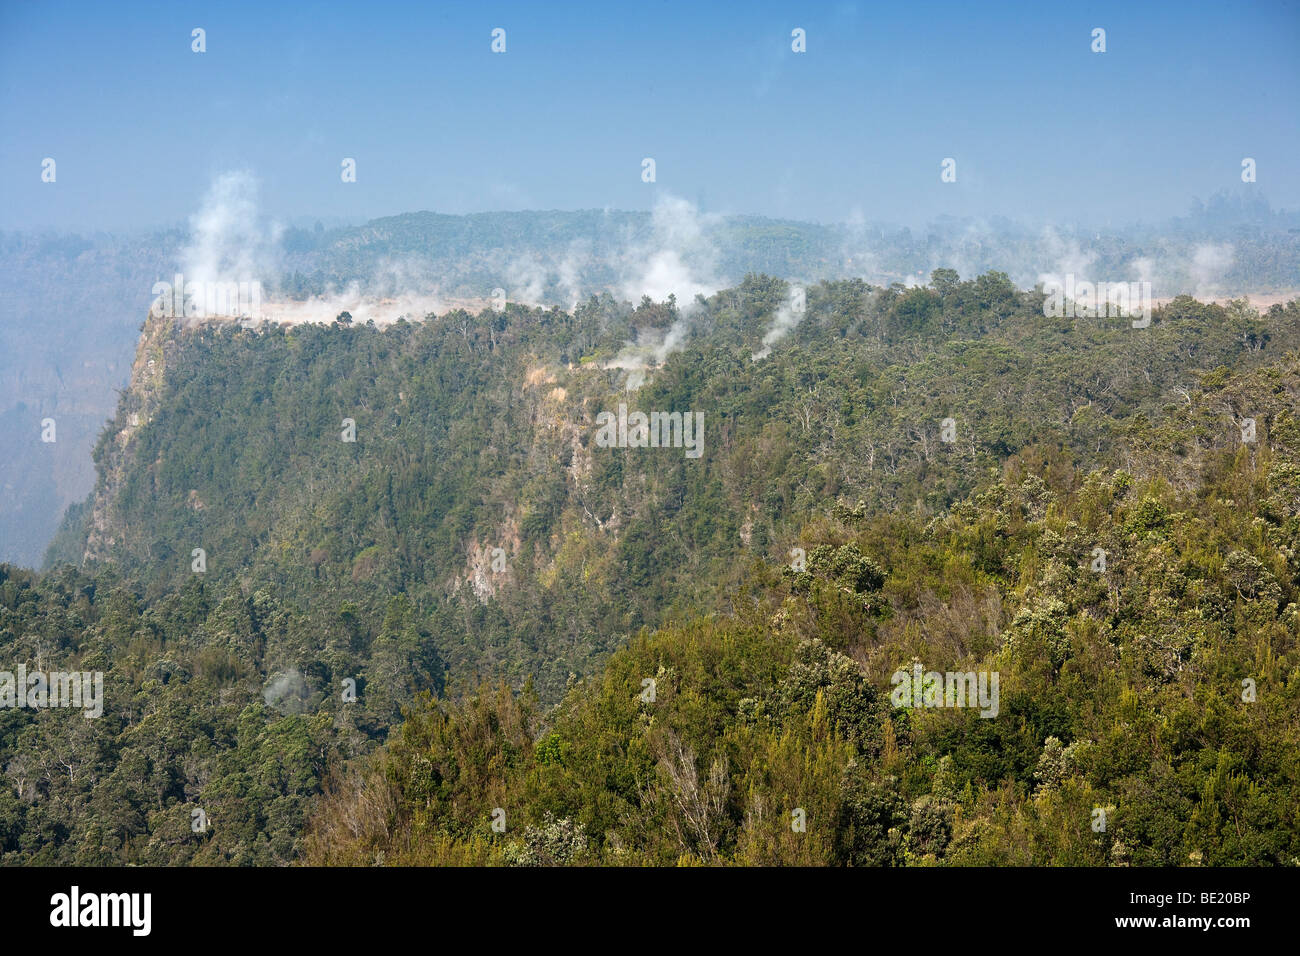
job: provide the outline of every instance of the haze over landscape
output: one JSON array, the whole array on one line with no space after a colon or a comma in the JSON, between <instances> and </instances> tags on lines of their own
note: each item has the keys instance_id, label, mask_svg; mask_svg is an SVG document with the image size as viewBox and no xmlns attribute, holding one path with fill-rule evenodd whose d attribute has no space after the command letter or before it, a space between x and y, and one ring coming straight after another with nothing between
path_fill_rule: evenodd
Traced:
<instances>
[{"instance_id":1,"label":"haze over landscape","mask_svg":"<svg viewBox=\"0 0 1300 956\"><path fill-rule=\"evenodd\" d=\"M0 435L0 863L54 866L197 865L1296 866L1300 861L1300 140L1300 6L1290 3L979 7L945 2L892 7L472 5L0 5ZM5 679L19 666L99 675L93 720Z\"/></svg>"}]
</instances>

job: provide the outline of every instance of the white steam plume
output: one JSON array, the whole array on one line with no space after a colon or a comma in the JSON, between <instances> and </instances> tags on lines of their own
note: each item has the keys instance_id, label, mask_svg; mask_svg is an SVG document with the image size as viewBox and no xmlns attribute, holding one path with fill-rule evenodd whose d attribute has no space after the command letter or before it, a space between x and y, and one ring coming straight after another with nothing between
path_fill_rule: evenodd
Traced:
<instances>
[{"instance_id":1,"label":"white steam plume","mask_svg":"<svg viewBox=\"0 0 1300 956\"><path fill-rule=\"evenodd\" d=\"M279 224L265 220L259 215L256 180L248 171L234 171L221 174L214 180L199 210L190 220L191 234L189 243L180 253L181 267L186 280L204 283L259 282L276 273L279 259L279 244L283 229Z\"/></svg>"},{"instance_id":2,"label":"white steam plume","mask_svg":"<svg viewBox=\"0 0 1300 956\"><path fill-rule=\"evenodd\" d=\"M624 251L621 258L623 280L619 291L624 298L638 303L643 295L655 301L666 301L671 294L677 302L678 317L667 330L640 334L635 342L629 342L605 367L628 370L627 390L634 390L644 383L648 371L666 360L667 356L683 347L689 336L691 315L696 307L696 296L709 296L724 285L715 272L718 252L708 233L721 219L717 215L702 215L695 205L682 198L666 195L657 202L652 213L650 239Z\"/></svg>"},{"instance_id":3,"label":"white steam plume","mask_svg":"<svg viewBox=\"0 0 1300 956\"><path fill-rule=\"evenodd\" d=\"M1234 247L1229 243L1204 243L1195 248L1189 270L1195 286L1194 296L1199 299L1215 298L1220 292L1219 281L1234 262Z\"/></svg>"},{"instance_id":4,"label":"white steam plume","mask_svg":"<svg viewBox=\"0 0 1300 956\"><path fill-rule=\"evenodd\" d=\"M795 329L803 319L805 311L805 293L803 285L796 285L789 289L786 300L778 309L768 330L763 337L760 350L752 355L752 361L758 362L771 354L772 347L783 339Z\"/></svg>"},{"instance_id":5,"label":"white steam plume","mask_svg":"<svg viewBox=\"0 0 1300 956\"><path fill-rule=\"evenodd\" d=\"M652 212L650 241L627 250L621 255L623 279L620 290L623 297L637 303L643 295L662 302L674 294L681 310L687 311L693 308L696 295L709 296L722 285L716 275L717 249L706 233L721 220L717 215L702 215L695 205L679 197L664 195L656 204Z\"/></svg>"}]
</instances>

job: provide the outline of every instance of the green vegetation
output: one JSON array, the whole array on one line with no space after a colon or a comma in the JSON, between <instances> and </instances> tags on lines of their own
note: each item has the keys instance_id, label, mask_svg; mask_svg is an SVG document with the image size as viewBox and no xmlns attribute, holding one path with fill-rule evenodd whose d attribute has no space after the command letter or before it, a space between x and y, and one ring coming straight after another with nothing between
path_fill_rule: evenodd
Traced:
<instances>
[{"instance_id":1,"label":"green vegetation","mask_svg":"<svg viewBox=\"0 0 1300 956\"><path fill-rule=\"evenodd\" d=\"M530 698L487 684L455 701L426 701L360 773L334 788L313 820L307 859L319 863L1018 865L1300 864L1300 606L1296 605L1300 546L1300 360L1290 361L1237 380L1218 377L1146 438L1171 457L1198 453L1197 479L1110 471L1076 472L1063 461L1011 462L1002 478L944 516L929 521L844 507L807 527L808 571L781 574L760 566L733 599L733 614L644 633L543 718ZM888 677L916 660L938 670L994 670L1001 676L1001 713L991 720L969 710L891 708ZM1247 401L1269 420L1269 437L1260 445L1202 444L1223 402ZM1092 548L1110 552L1105 573L1091 570ZM490 827L497 806L508 814L504 834ZM791 827L795 809L807 815L804 833ZM655 700L645 700L643 679L655 679ZM1103 833L1093 829L1098 807L1107 815Z\"/></svg>"},{"instance_id":2,"label":"green vegetation","mask_svg":"<svg viewBox=\"0 0 1300 956\"><path fill-rule=\"evenodd\" d=\"M965 282L941 270L926 289L874 288L853 280L810 286L804 320L764 361L751 360L788 286L757 275L681 314L673 302L628 308L602 296L573 311L455 312L381 330L356 323L247 330L213 324L184 332L155 317L144 330L131 386L95 451L100 483L88 505L70 512L42 575L0 568L0 645L14 664L105 671L105 717L86 721L76 712L0 710L0 849L6 862L844 863L1186 863L1293 863L1297 842L1296 549L1300 546L1299 301L1266 313L1175 299L1142 331L1123 320L1046 320L1041 301L994 272ZM917 660L928 670L986 670L1001 674L1001 714L893 708L889 675ZM622 402L644 410L704 412L705 451L596 448L594 416ZM694 333L634 394L610 362L636 334L680 320ZM1104 835L1090 829L1095 807L1112 807ZM1239 422L1256 419L1257 440L1243 445ZM1108 552L1106 573L1091 571L1094 548ZM195 808L212 821L202 834L189 827ZM788 568L794 547L807 552L806 570ZM1257 702L1242 702L1243 679L1256 681ZM806 833L790 829L793 809L806 812Z\"/></svg>"},{"instance_id":3,"label":"green vegetation","mask_svg":"<svg viewBox=\"0 0 1300 956\"><path fill-rule=\"evenodd\" d=\"M37 580L31 573L0 565L0 634L7 661L27 661L29 667L104 672L104 716L87 720L79 710L0 709L0 752L6 785L0 791L0 845L5 863L64 865L223 863L273 865L297 858L307 799L317 792L330 759L360 753L369 738L354 723L365 719L322 694L274 699L263 695L263 676L312 639L299 614L279 605L265 593L215 595L198 580L146 608L111 572L90 578L68 567ZM199 834L192 828L196 809L213 821Z\"/></svg>"}]
</instances>

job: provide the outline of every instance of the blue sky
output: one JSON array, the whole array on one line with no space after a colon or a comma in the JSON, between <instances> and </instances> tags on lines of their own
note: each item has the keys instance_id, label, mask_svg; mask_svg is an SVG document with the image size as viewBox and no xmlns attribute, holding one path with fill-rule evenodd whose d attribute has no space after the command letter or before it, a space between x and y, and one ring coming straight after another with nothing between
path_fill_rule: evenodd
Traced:
<instances>
[{"instance_id":1,"label":"blue sky","mask_svg":"<svg viewBox=\"0 0 1300 956\"><path fill-rule=\"evenodd\" d=\"M0 228L125 229L183 222L221 170L250 169L261 181L263 210L284 220L351 221L421 209L458 213L501 209L650 208L660 189L701 203L706 210L827 221L856 217L917 225L941 215L1015 218L1031 222L1125 223L1182 214L1194 198L1239 187L1242 157L1257 160L1258 188L1276 207L1300 208L1300 3L1083 3L713 4L417 3L20 3L1 0L0 19ZM357 159L357 183L340 182L342 158ZM940 183L940 162L957 159L957 183ZM657 184L641 182L642 158L656 159ZM1106 29L1107 53L1090 51L1092 28ZM191 52L191 29L206 29L207 53ZM57 160L56 184L39 179L45 156ZM790 32L806 29L807 53L792 53ZM495 27L506 29L507 53L489 50Z\"/></svg>"}]
</instances>

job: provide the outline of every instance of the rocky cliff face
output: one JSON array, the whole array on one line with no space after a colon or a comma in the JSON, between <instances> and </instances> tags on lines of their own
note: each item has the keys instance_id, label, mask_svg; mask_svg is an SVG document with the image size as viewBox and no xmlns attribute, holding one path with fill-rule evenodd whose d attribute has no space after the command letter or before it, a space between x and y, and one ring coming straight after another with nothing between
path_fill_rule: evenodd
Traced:
<instances>
[{"instance_id":1,"label":"rocky cliff face","mask_svg":"<svg viewBox=\"0 0 1300 956\"><path fill-rule=\"evenodd\" d=\"M116 543L112 507L114 499L134 459L135 437L157 411L160 404L168 358L181 345L177 334L181 327L179 320L150 311L147 317L135 353L127 389L122 393L115 416L100 439L98 462L99 473L86 530L86 545L82 558L83 564L105 558Z\"/></svg>"}]
</instances>

